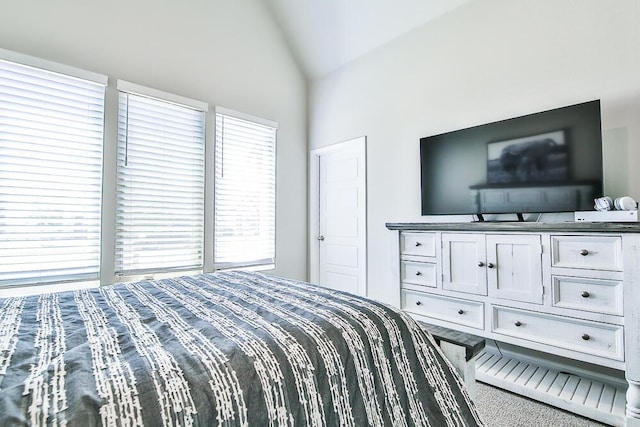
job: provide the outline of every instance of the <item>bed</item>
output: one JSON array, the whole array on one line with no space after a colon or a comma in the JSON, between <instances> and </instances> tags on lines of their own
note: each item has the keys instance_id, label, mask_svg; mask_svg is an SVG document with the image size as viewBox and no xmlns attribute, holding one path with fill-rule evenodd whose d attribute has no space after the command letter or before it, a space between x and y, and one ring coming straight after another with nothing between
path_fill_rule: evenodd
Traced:
<instances>
[{"instance_id":1,"label":"bed","mask_svg":"<svg viewBox=\"0 0 640 427\"><path fill-rule=\"evenodd\" d=\"M0 425L132 426L136 425L265 426L473 426L482 424L463 386L428 335L408 316L385 305L367 299L297 281L250 272L235 271L105 286L95 289L0 299Z\"/></svg>"}]
</instances>

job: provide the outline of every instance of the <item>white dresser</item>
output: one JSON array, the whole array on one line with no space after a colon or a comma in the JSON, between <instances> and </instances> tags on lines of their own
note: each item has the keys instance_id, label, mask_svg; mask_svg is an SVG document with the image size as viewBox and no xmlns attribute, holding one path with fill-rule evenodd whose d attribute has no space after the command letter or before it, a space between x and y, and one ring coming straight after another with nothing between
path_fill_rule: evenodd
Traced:
<instances>
[{"instance_id":1,"label":"white dresser","mask_svg":"<svg viewBox=\"0 0 640 427\"><path fill-rule=\"evenodd\" d=\"M640 224L526 223L387 223L387 229L399 231L399 283L401 307L421 321L481 336L494 341L496 345L478 359L478 379L521 393L574 412L614 425L640 426ZM615 380L616 373L627 381Z\"/></svg>"}]
</instances>

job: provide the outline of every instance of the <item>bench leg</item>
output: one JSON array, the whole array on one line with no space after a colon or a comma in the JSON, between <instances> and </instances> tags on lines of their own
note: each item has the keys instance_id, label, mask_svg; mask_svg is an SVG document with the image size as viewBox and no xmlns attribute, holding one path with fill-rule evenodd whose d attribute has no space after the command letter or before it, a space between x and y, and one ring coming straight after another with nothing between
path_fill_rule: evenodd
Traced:
<instances>
[{"instance_id":1,"label":"bench leg","mask_svg":"<svg viewBox=\"0 0 640 427\"><path fill-rule=\"evenodd\" d=\"M444 354L462 378L470 397L474 400L476 396L475 387L476 380L475 375L475 357L468 361L465 360L466 351L465 347L450 343L445 341L440 341L440 347Z\"/></svg>"}]
</instances>

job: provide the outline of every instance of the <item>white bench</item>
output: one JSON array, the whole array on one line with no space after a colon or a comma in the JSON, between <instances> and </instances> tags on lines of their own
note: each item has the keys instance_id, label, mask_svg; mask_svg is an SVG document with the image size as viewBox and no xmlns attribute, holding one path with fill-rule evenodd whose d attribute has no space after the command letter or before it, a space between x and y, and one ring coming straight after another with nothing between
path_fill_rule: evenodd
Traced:
<instances>
[{"instance_id":1,"label":"white bench","mask_svg":"<svg viewBox=\"0 0 640 427\"><path fill-rule=\"evenodd\" d=\"M475 400L475 358L482 350L485 346L485 340L484 338L442 327L428 324L423 322L419 322L423 328L432 334L444 354L461 376L471 398Z\"/></svg>"}]
</instances>

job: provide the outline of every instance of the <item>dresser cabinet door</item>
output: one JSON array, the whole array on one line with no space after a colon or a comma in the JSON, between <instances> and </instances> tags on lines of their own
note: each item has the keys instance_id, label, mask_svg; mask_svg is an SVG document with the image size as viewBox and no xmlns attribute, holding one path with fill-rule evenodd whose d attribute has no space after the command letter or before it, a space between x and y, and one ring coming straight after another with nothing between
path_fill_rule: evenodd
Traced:
<instances>
[{"instance_id":1,"label":"dresser cabinet door","mask_svg":"<svg viewBox=\"0 0 640 427\"><path fill-rule=\"evenodd\" d=\"M541 239L539 235L487 235L487 274L488 292L491 297L541 304L543 300L542 267L542 250Z\"/></svg>"},{"instance_id":2,"label":"dresser cabinet door","mask_svg":"<svg viewBox=\"0 0 640 427\"><path fill-rule=\"evenodd\" d=\"M479 234L450 233L442 233L443 289L479 295L487 295L485 235Z\"/></svg>"}]
</instances>

